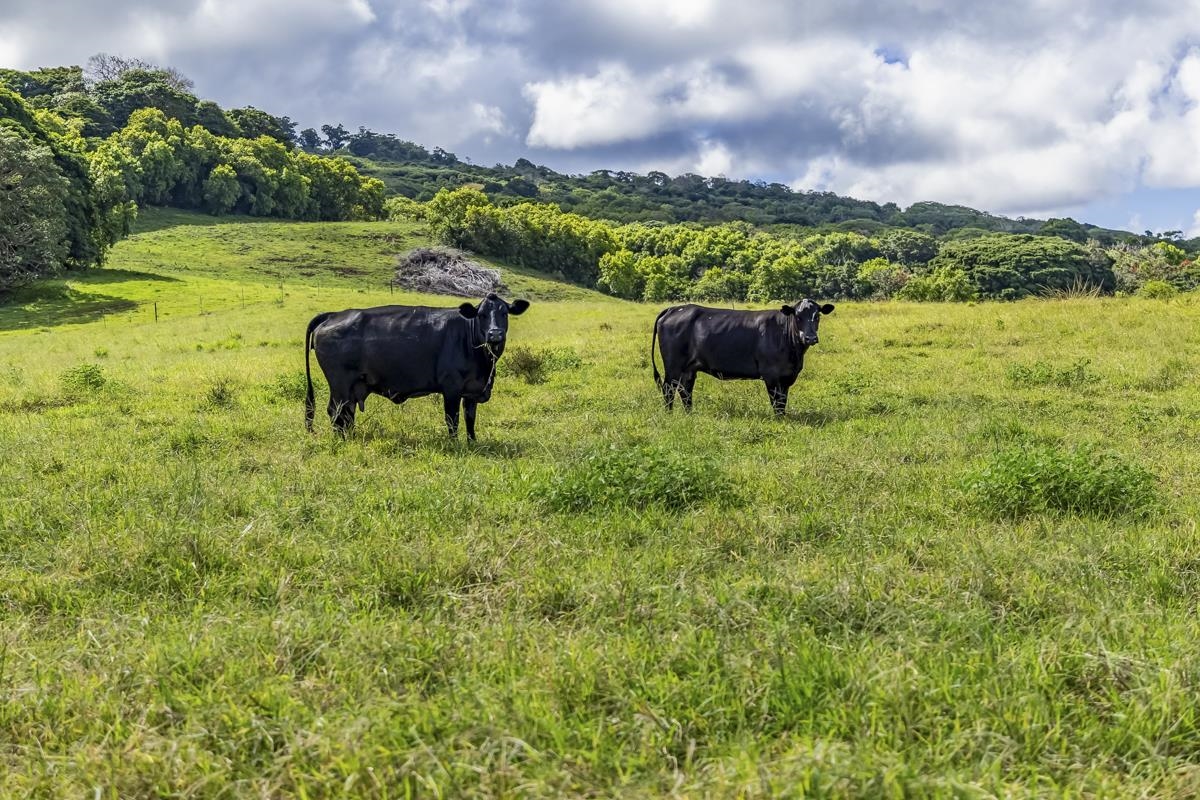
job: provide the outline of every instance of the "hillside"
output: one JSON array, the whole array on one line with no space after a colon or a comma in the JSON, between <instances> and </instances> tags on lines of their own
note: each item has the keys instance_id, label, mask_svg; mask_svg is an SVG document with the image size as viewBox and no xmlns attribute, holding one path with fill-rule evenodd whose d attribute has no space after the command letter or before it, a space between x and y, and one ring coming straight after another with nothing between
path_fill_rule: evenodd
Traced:
<instances>
[{"instance_id":1,"label":"hillside","mask_svg":"<svg viewBox=\"0 0 1200 800\"><path fill-rule=\"evenodd\" d=\"M783 184L686 174L673 177L656 171L646 174L600 169L586 175L566 175L520 158L511 166L486 167L460 162L454 154L439 150L436 158L410 142L406 148L382 150L393 158L367 157L355 154L372 151L352 138L341 152L364 174L381 180L390 192L421 201L430 200L438 190L476 185L496 203L533 201L552 203L564 210L593 218L624 222L651 221L717 224L739 220L768 228L821 229L877 234L890 228L909 228L939 236L992 232L1053 235L1079 242L1094 239L1104 244L1130 240L1152 242L1172 237L1146 236L1064 219L1012 219L961 206L921 201L903 209L893 203L880 204L818 191L795 191ZM1200 250L1199 239L1185 243L1190 250Z\"/></svg>"},{"instance_id":2,"label":"hillside","mask_svg":"<svg viewBox=\"0 0 1200 800\"><path fill-rule=\"evenodd\" d=\"M505 280L546 296L513 323L493 399L479 410L479 443L446 440L438 397L394 405L373 396L350 439L302 430L303 326L317 311L398 301L454 302L389 292L383 285L393 249L426 239L412 223L283 223L152 212L112 251L110 267L40 284L0 311L0 725L1 796L462 796L1005 795L1183 796L1194 792L1200 721L1193 712L1200 626L1195 615L1200 308L1191 295L1169 302L1134 298L977 304L843 303L824 321L783 420L771 417L761 383L699 380L694 414L665 413L649 373L649 329L658 307L621 301L506 268Z\"/></svg>"}]
</instances>

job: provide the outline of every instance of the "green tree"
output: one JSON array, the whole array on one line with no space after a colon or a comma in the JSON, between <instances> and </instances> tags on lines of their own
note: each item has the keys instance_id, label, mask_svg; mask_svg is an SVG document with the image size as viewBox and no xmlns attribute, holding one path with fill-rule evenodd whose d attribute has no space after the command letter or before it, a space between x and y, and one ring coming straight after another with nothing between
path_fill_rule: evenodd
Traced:
<instances>
[{"instance_id":1,"label":"green tree","mask_svg":"<svg viewBox=\"0 0 1200 800\"><path fill-rule=\"evenodd\" d=\"M320 147L321 139L316 130L310 127L300 131L299 140L301 147L308 151L315 151Z\"/></svg>"},{"instance_id":2,"label":"green tree","mask_svg":"<svg viewBox=\"0 0 1200 800\"><path fill-rule=\"evenodd\" d=\"M268 113L253 107L248 107L229 110L226 115L244 138L251 139L267 136L290 148L293 139L291 131L287 129L281 120Z\"/></svg>"},{"instance_id":3,"label":"green tree","mask_svg":"<svg viewBox=\"0 0 1200 800\"><path fill-rule=\"evenodd\" d=\"M332 151L336 151L346 144L350 137L349 133L340 122L337 126L325 125L321 126L321 130L324 135L324 141L327 148Z\"/></svg>"},{"instance_id":4,"label":"green tree","mask_svg":"<svg viewBox=\"0 0 1200 800\"><path fill-rule=\"evenodd\" d=\"M226 164L219 164L214 167L209 175L203 182L203 197L206 210L215 215L225 214L233 209L241 193L241 187L238 180L238 176L234 168Z\"/></svg>"},{"instance_id":5,"label":"green tree","mask_svg":"<svg viewBox=\"0 0 1200 800\"><path fill-rule=\"evenodd\" d=\"M70 186L55 161L54 155L49 147L32 143L9 126L0 126L0 184L4 202L0 204L0 294L38 277L53 274L62 268L67 256L67 216L65 202Z\"/></svg>"},{"instance_id":6,"label":"green tree","mask_svg":"<svg viewBox=\"0 0 1200 800\"><path fill-rule=\"evenodd\" d=\"M1117 286L1111 260L1102 252L1092 251L1080 244L1056 237L992 234L969 240L944 243L939 254L930 264L931 268L962 271L975 287L981 297L993 299L1013 299L1086 285L1110 292Z\"/></svg>"}]
</instances>

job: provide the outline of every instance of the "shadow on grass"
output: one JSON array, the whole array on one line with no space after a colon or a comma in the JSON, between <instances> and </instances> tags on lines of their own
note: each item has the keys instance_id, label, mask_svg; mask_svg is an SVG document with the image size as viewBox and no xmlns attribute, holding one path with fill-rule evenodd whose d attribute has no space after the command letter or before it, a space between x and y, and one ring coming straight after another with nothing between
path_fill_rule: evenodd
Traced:
<instances>
[{"instance_id":1,"label":"shadow on grass","mask_svg":"<svg viewBox=\"0 0 1200 800\"><path fill-rule=\"evenodd\" d=\"M0 331L20 330L92 322L109 315L127 312L137 309L140 304L130 299L94 292L80 291L69 283L59 280L21 289L7 297L0 297ZM72 283L88 286L100 286L135 281L157 281L174 282L178 279L155 274L124 270L94 270L89 272L71 276Z\"/></svg>"},{"instance_id":2,"label":"shadow on grass","mask_svg":"<svg viewBox=\"0 0 1200 800\"><path fill-rule=\"evenodd\" d=\"M131 235L152 232L178 226L212 226L233 223L266 222L278 222L285 221L278 218L257 217L235 214L216 216L201 212L165 207L153 207L143 206L131 227Z\"/></svg>"}]
</instances>

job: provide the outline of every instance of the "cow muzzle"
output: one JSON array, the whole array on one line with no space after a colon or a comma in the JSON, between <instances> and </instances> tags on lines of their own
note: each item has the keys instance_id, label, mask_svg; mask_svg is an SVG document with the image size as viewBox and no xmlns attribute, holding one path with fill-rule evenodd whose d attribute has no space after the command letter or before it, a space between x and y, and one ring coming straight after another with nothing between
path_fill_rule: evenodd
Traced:
<instances>
[{"instance_id":1,"label":"cow muzzle","mask_svg":"<svg viewBox=\"0 0 1200 800\"><path fill-rule=\"evenodd\" d=\"M803 337L802 341L805 346L814 346L818 344L819 340L817 336L807 336L807 335Z\"/></svg>"},{"instance_id":2,"label":"cow muzzle","mask_svg":"<svg viewBox=\"0 0 1200 800\"><path fill-rule=\"evenodd\" d=\"M492 329L487 332L486 337L487 343L493 345L503 343L505 339L505 331L498 329Z\"/></svg>"}]
</instances>

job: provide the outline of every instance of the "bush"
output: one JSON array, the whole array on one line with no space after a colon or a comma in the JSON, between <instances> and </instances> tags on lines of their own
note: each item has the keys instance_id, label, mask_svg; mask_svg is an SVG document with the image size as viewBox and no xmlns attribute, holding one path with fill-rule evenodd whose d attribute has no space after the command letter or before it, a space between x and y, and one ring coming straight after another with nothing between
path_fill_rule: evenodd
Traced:
<instances>
[{"instance_id":1,"label":"bush","mask_svg":"<svg viewBox=\"0 0 1200 800\"><path fill-rule=\"evenodd\" d=\"M539 491L542 500L554 511L582 512L598 508L664 509L670 511L681 511L707 503L730 503L736 498L733 488L715 460L648 445L612 445L587 451L571 461L572 467L550 479Z\"/></svg>"},{"instance_id":2,"label":"bush","mask_svg":"<svg viewBox=\"0 0 1200 800\"><path fill-rule=\"evenodd\" d=\"M987 465L966 477L965 488L979 508L994 516L1012 518L1049 511L1105 516L1109 517L1145 513L1155 504L1157 495L1155 477L1142 467L1117 454L1095 452L1085 447L1068 452L1049 446L1023 445L994 454Z\"/></svg>"},{"instance_id":3,"label":"bush","mask_svg":"<svg viewBox=\"0 0 1200 800\"><path fill-rule=\"evenodd\" d=\"M70 368L63 372L60 377L60 381L65 391L70 394L79 394L100 389L107 383L107 378L102 367L97 364L91 364L83 363Z\"/></svg>"},{"instance_id":4,"label":"bush","mask_svg":"<svg viewBox=\"0 0 1200 800\"><path fill-rule=\"evenodd\" d=\"M1164 280L1150 280L1143 284L1137 291L1137 296L1149 299L1170 299L1175 297L1179 294L1179 290L1172 284Z\"/></svg>"},{"instance_id":5,"label":"bush","mask_svg":"<svg viewBox=\"0 0 1200 800\"><path fill-rule=\"evenodd\" d=\"M968 277L960 270L942 267L927 275L911 277L895 295L899 299L921 302L963 302L978 298L978 293Z\"/></svg>"}]
</instances>

